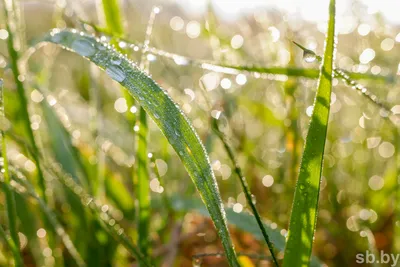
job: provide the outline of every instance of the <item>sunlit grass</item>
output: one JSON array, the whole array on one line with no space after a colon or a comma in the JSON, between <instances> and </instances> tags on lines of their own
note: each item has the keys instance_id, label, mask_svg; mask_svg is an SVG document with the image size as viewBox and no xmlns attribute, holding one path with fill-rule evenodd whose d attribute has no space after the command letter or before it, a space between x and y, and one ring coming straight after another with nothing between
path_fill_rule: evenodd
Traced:
<instances>
[{"instance_id":1,"label":"sunlit grass","mask_svg":"<svg viewBox=\"0 0 400 267\"><path fill-rule=\"evenodd\" d=\"M355 266L355 254L368 250L376 256L381 251L398 251L398 175L399 170L398 133L400 106L398 102L398 56L395 52L400 42L400 28L389 24L376 14L363 14L363 3L355 3L345 20L339 11L335 24L331 11L329 29L321 23L314 24L295 16L262 9L243 12L236 20L223 20L212 4L208 6L204 17L197 17L169 5L153 6L110 0L102 0L96 8L76 2L27 3L7 0L7 19L0 22L0 75L4 80L5 118L1 123L4 166L1 177L4 192L0 230L0 265L77 266L210 266L266 265L285 266ZM334 56L333 25L337 26L337 57ZM30 10L39 6L41 11L32 19ZM42 35L56 26L43 40Z\"/></svg>"}]
</instances>

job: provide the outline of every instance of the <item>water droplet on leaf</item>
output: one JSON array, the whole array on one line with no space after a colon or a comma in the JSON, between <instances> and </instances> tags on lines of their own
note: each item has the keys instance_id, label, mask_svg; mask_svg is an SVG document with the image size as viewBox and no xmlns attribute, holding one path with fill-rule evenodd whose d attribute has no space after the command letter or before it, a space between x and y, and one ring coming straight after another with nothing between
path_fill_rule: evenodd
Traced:
<instances>
[{"instance_id":1,"label":"water droplet on leaf","mask_svg":"<svg viewBox=\"0 0 400 267\"><path fill-rule=\"evenodd\" d=\"M308 63L313 63L316 59L316 54L314 52L310 51L304 51L303 58L304 61Z\"/></svg>"},{"instance_id":2,"label":"water droplet on leaf","mask_svg":"<svg viewBox=\"0 0 400 267\"><path fill-rule=\"evenodd\" d=\"M122 82L125 80L126 76L126 75L122 69L121 67L114 65L109 65L111 66L107 67L106 72L111 78L118 82Z\"/></svg>"},{"instance_id":3,"label":"water droplet on leaf","mask_svg":"<svg viewBox=\"0 0 400 267\"><path fill-rule=\"evenodd\" d=\"M88 57L94 55L96 51L96 49L91 42L85 39L81 38L79 38L72 43L71 48L77 53L82 56Z\"/></svg>"}]
</instances>

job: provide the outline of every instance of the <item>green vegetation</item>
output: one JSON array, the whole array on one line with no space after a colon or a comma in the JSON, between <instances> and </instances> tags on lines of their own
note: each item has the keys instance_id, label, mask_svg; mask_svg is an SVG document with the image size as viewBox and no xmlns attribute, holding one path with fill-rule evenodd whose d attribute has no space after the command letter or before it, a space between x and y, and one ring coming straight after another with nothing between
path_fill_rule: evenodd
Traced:
<instances>
[{"instance_id":1,"label":"green vegetation","mask_svg":"<svg viewBox=\"0 0 400 267\"><path fill-rule=\"evenodd\" d=\"M244 266L358 266L359 255L399 252L400 246L399 174L400 170L399 135L400 94L398 81L400 56L392 51L400 47L400 27L388 24L378 14L365 16L363 3L353 3L351 11L354 18L368 17L369 21L346 23L334 0L326 7L327 25L313 24L288 15L276 17L273 11L257 10L234 21L220 20L212 0L206 7L205 17L197 21L168 6L138 6L130 1L103 0L94 9L76 1L34 2L3 0L0 8L4 11L0 21L0 114L1 162L0 185L0 266ZM31 6L42 10L32 17Z\"/></svg>"}]
</instances>

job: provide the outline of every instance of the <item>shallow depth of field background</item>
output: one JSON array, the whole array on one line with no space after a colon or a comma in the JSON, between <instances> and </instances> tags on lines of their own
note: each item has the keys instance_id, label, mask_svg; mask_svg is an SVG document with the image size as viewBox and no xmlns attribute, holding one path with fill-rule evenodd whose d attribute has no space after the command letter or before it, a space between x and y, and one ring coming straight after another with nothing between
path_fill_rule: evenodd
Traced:
<instances>
[{"instance_id":1,"label":"shallow depth of field background","mask_svg":"<svg viewBox=\"0 0 400 267\"><path fill-rule=\"evenodd\" d=\"M286 234L304 138L307 130L317 83L312 79L242 73L235 75L223 74L148 53L151 76L167 91L189 117L207 148L224 202L236 212L247 212L246 200L224 149L210 127L210 116L218 117L225 127L256 200L261 215ZM334 80L320 200L318 221L313 253L329 266L356 266L355 255L372 247L389 253L394 251L396 218L399 212L396 207L399 179L396 160L400 152L396 151L396 128L382 117L379 108L341 81ZM197 0L175 1L122 1L127 38L136 43L143 43L148 17L155 4L162 10L156 17L150 46L187 57L233 65L244 65L318 68L318 63L304 62L302 51L292 44L292 39L322 55L327 15L327 1L201 1ZM124 225L128 232L134 232L134 194L132 190L131 166L135 164L135 131L126 121L124 113L137 111L138 107L128 107L117 84L81 57L48 44L34 54L26 67L30 76L35 77L35 82L27 81L32 125L46 158L56 158L49 136L52 131L44 120L39 101L45 101L34 86L40 86L48 93L47 100L52 105L72 136L89 169L102 159L106 162L105 179L109 189L120 196L122 203L116 203L112 197L101 197L107 203L121 208L120 217L128 218ZM337 31L338 38L336 66L349 71L381 75L386 79L359 81L396 113L400 113L400 1L338 1ZM149 149L164 181L161 186L151 169L150 185L154 207L151 213L153 251L161 250L164 238L167 245L175 226L182 224L176 262L177 266L190 266L192 254L220 252L221 247L211 221L195 212L175 215L169 223L166 236L157 231L172 216L162 207L163 195L193 199L199 197L179 159L155 125L150 121ZM21 51L53 27L70 27L82 29L83 21L99 24L103 21L100 4L93 1L64 0L58 1L22 1L24 42L19 44ZM11 70L5 70L8 56L6 46L7 31L0 30L0 75L5 79L6 101L6 114L17 134L23 135ZM267 249L250 235L232 228L233 238L239 252L264 253ZM61 198L54 205L59 219L67 229L79 229L79 220L71 211L71 204ZM35 172L35 165L19 153L27 153L10 140L9 147L10 161L29 172ZM43 238L42 224L36 204L29 203L34 221L24 222L35 225L39 239ZM130 258L122 248L118 248L112 264L125 267ZM95 87L102 100L101 107L96 109L90 99L90 89ZM209 257L203 260L204 266L223 266L220 258ZM0 265L8 264L1 242ZM140 52L130 51L133 60L140 60ZM58 183L48 193L56 199ZM79 240L79 232L71 233L73 240ZM0 28L5 29L4 18L0 16ZM99 234L95 237L100 244L105 237ZM24 257L33 257L27 247ZM21 233L22 245L29 246Z\"/></svg>"}]
</instances>

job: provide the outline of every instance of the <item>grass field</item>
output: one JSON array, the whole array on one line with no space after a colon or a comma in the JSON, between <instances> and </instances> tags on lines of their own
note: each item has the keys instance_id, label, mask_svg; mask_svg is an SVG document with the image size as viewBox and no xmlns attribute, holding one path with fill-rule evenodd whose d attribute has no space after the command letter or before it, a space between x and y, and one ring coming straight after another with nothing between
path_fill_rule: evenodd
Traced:
<instances>
[{"instance_id":1,"label":"grass field","mask_svg":"<svg viewBox=\"0 0 400 267\"><path fill-rule=\"evenodd\" d=\"M265 8L245 9L241 15L222 17L218 0L204 5L204 12L190 13L189 3L104 0L95 1L1 0L0 5L0 134L1 138L0 209L0 266L350 266L397 266L400 249L400 138L399 134L400 118L400 25L389 21L385 14L371 11L363 1L328 1L322 10L324 21L314 22L291 11ZM350 7L344 12L342 2Z\"/></svg>"}]
</instances>

